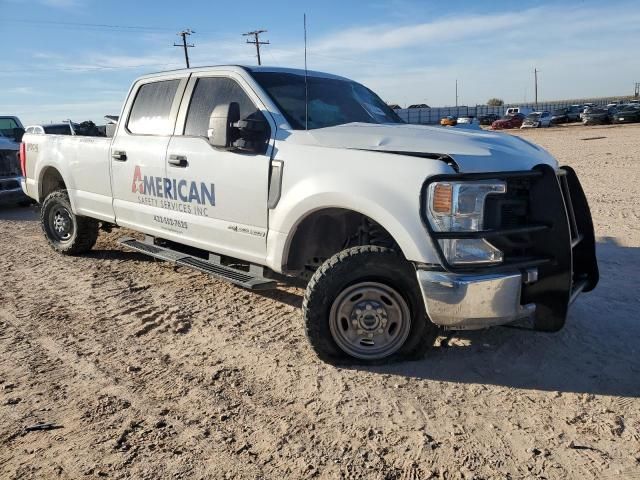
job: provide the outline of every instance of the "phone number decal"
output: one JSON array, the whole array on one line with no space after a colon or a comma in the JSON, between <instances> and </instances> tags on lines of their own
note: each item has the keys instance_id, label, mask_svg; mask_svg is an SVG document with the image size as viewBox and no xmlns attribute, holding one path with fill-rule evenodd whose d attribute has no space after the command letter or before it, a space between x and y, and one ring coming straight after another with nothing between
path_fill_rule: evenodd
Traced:
<instances>
[{"instance_id":1,"label":"phone number decal","mask_svg":"<svg viewBox=\"0 0 640 480\"><path fill-rule=\"evenodd\" d=\"M186 230L188 228L188 224L186 221L178 220L167 217L156 215L153 216L154 221L161 224Z\"/></svg>"}]
</instances>

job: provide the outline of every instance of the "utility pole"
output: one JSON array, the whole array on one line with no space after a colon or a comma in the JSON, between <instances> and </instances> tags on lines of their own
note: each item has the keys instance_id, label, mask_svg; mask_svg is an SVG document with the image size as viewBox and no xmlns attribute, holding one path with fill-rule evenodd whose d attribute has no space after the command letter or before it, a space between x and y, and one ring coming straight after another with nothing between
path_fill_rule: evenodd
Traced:
<instances>
[{"instance_id":1,"label":"utility pole","mask_svg":"<svg viewBox=\"0 0 640 480\"><path fill-rule=\"evenodd\" d=\"M252 40L247 39L246 42L248 44L254 44L256 47L258 65L261 65L260 45L267 45L271 42L267 41L260 42L259 38L260 34L268 32L266 30L258 30L241 34L244 36L251 36L255 38Z\"/></svg>"},{"instance_id":2,"label":"utility pole","mask_svg":"<svg viewBox=\"0 0 640 480\"><path fill-rule=\"evenodd\" d=\"M637 98L640 96L640 82L636 82L635 85L634 97Z\"/></svg>"},{"instance_id":3,"label":"utility pole","mask_svg":"<svg viewBox=\"0 0 640 480\"><path fill-rule=\"evenodd\" d=\"M192 44L187 44L187 36L197 32L187 29L176 34L182 37L182 44L174 43L174 47L183 47L184 51L185 59L187 68L190 68L190 65L188 53L188 48L192 48L195 46Z\"/></svg>"},{"instance_id":4,"label":"utility pole","mask_svg":"<svg viewBox=\"0 0 640 480\"><path fill-rule=\"evenodd\" d=\"M455 103L456 109L458 106L458 81L456 78L455 83Z\"/></svg>"},{"instance_id":5,"label":"utility pole","mask_svg":"<svg viewBox=\"0 0 640 480\"><path fill-rule=\"evenodd\" d=\"M537 68L534 68L534 73L535 93L535 105L537 110L538 100L538 77L537 75L539 71L538 72Z\"/></svg>"}]
</instances>

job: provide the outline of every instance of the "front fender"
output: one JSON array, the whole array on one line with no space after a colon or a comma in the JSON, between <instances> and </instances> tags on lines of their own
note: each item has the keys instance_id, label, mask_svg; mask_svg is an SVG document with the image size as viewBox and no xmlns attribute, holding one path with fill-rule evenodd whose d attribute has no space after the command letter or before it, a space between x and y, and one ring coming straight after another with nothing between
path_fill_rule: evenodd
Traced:
<instances>
[{"instance_id":1,"label":"front fender","mask_svg":"<svg viewBox=\"0 0 640 480\"><path fill-rule=\"evenodd\" d=\"M413 197L409 197L415 201L410 202L407 197L387 188L381 183L369 186L370 192L376 192L376 195L364 195L360 192L349 191L348 185L333 178L323 181L317 177L299 183L282 197L276 209L271 211L268 241L268 262L280 272L289 253L289 248L298 226L307 217L317 211L329 208L339 208L356 212L367 216L385 228L394 239L408 260L420 263L440 263L430 238L421 221L419 213L419 189ZM321 188L321 185L332 185L332 189Z\"/></svg>"}]
</instances>

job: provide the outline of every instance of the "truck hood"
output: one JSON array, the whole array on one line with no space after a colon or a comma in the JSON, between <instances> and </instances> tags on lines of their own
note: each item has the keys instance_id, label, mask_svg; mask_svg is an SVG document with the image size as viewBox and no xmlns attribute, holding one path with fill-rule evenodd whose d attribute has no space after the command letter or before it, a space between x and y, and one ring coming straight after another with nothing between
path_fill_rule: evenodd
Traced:
<instances>
[{"instance_id":1,"label":"truck hood","mask_svg":"<svg viewBox=\"0 0 640 480\"><path fill-rule=\"evenodd\" d=\"M19 144L14 141L13 140L8 138L1 135L0 136L0 150L7 150L18 151L19 149Z\"/></svg>"},{"instance_id":2,"label":"truck hood","mask_svg":"<svg viewBox=\"0 0 640 480\"><path fill-rule=\"evenodd\" d=\"M461 173L528 170L539 164L547 164L557 169L557 161L545 150L517 136L475 129L460 129L408 124L376 124L353 123L303 132L297 131L291 140L320 147L366 150L399 154L416 155L437 154L450 156L458 164ZM434 161L429 158L424 161Z\"/></svg>"}]
</instances>

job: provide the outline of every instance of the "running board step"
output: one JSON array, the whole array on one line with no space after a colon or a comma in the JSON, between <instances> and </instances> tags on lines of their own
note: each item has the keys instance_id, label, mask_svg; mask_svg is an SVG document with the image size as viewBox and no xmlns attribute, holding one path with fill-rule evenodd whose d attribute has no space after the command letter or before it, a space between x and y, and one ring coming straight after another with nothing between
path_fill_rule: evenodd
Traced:
<instances>
[{"instance_id":1,"label":"running board step","mask_svg":"<svg viewBox=\"0 0 640 480\"><path fill-rule=\"evenodd\" d=\"M153 257L187 267L200 271L250 290L260 290L275 289L277 284L275 280L265 278L253 275L251 273L236 269L196 257L163 247L140 241L130 237L119 238L117 242L124 246Z\"/></svg>"}]
</instances>

